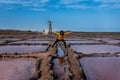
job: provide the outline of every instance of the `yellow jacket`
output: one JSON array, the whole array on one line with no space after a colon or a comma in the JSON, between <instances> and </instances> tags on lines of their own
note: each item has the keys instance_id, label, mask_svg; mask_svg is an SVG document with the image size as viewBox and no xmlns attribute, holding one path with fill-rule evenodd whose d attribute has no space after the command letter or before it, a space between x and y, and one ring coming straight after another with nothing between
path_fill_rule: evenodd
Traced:
<instances>
[{"instance_id":1,"label":"yellow jacket","mask_svg":"<svg viewBox=\"0 0 120 80\"><path fill-rule=\"evenodd\" d=\"M54 32L54 35L55 33L58 37L56 38L60 40L64 39L64 36L65 35L68 35L72 33L70 32L64 32L64 35L61 35L60 36L60 32Z\"/></svg>"}]
</instances>

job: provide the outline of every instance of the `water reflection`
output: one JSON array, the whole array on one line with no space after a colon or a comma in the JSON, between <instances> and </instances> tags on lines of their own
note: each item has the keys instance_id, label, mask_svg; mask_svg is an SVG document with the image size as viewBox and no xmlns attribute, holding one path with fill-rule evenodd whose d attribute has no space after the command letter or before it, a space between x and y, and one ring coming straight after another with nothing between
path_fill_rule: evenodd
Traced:
<instances>
[{"instance_id":1,"label":"water reflection","mask_svg":"<svg viewBox=\"0 0 120 80\"><path fill-rule=\"evenodd\" d=\"M56 80L64 80L64 75L65 75L63 62L64 62L62 57L57 57L59 58L54 59L54 68L53 66L54 72L54 76Z\"/></svg>"},{"instance_id":2,"label":"water reflection","mask_svg":"<svg viewBox=\"0 0 120 80\"><path fill-rule=\"evenodd\" d=\"M58 61L60 65L63 64L64 60L63 61L63 57L58 57Z\"/></svg>"},{"instance_id":3,"label":"water reflection","mask_svg":"<svg viewBox=\"0 0 120 80\"><path fill-rule=\"evenodd\" d=\"M64 52L61 47L58 47L58 53L57 53L59 57L64 57Z\"/></svg>"},{"instance_id":4,"label":"water reflection","mask_svg":"<svg viewBox=\"0 0 120 80\"><path fill-rule=\"evenodd\" d=\"M56 57L58 58L54 59L54 64L57 64L62 65L64 62L64 58L62 57Z\"/></svg>"},{"instance_id":5,"label":"water reflection","mask_svg":"<svg viewBox=\"0 0 120 80\"><path fill-rule=\"evenodd\" d=\"M64 63L63 65L64 61L64 51L60 48L62 47L58 47L58 54L57 52L58 55L56 59L54 59L54 68L53 66L54 72L54 76L56 80L64 80L65 76L64 67Z\"/></svg>"}]
</instances>

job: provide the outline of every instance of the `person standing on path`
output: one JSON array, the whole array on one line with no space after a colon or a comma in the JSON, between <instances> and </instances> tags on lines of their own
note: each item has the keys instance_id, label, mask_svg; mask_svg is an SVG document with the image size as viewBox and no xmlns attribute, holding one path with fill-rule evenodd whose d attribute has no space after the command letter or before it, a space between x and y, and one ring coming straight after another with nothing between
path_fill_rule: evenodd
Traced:
<instances>
[{"instance_id":1,"label":"person standing on path","mask_svg":"<svg viewBox=\"0 0 120 80\"><path fill-rule=\"evenodd\" d=\"M66 43L64 39L64 36L67 35L71 34L71 32L65 32L62 30L59 32L54 32L55 35L57 35L57 39L56 40L52 46L53 49L54 45L60 41L62 41L64 44L65 48L67 48L66 45Z\"/></svg>"}]
</instances>

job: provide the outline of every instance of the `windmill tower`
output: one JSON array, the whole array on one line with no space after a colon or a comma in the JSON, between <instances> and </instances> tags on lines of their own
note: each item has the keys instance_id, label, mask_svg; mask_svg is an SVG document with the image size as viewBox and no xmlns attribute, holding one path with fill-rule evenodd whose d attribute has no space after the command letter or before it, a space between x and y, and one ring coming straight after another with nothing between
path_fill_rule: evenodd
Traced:
<instances>
[{"instance_id":1,"label":"windmill tower","mask_svg":"<svg viewBox=\"0 0 120 80\"><path fill-rule=\"evenodd\" d=\"M52 22L50 21L48 21L49 33L50 35L52 32Z\"/></svg>"}]
</instances>

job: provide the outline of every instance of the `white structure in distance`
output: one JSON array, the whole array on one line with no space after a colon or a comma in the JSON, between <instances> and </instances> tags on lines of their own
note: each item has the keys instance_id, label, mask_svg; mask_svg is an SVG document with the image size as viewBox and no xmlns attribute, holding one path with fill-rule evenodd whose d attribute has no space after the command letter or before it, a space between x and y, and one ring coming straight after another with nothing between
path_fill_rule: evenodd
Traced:
<instances>
[{"instance_id":1,"label":"white structure in distance","mask_svg":"<svg viewBox=\"0 0 120 80\"><path fill-rule=\"evenodd\" d=\"M48 35L49 33L49 32L46 28L44 31L43 29L43 34Z\"/></svg>"}]
</instances>

